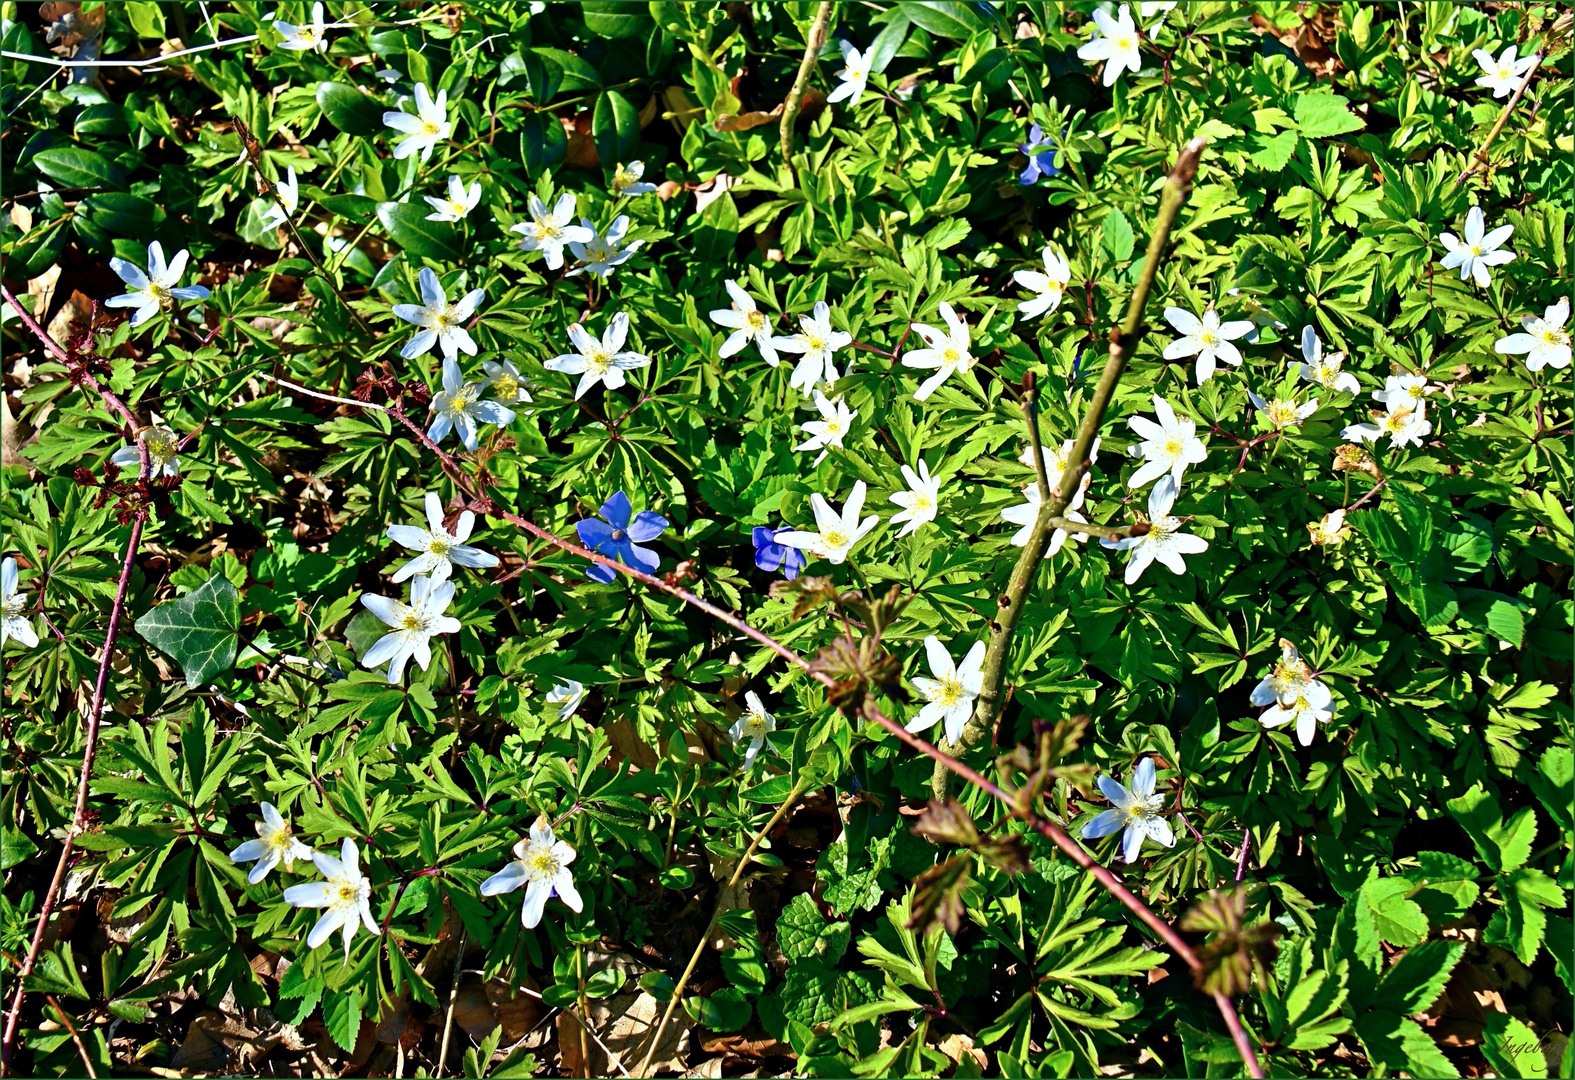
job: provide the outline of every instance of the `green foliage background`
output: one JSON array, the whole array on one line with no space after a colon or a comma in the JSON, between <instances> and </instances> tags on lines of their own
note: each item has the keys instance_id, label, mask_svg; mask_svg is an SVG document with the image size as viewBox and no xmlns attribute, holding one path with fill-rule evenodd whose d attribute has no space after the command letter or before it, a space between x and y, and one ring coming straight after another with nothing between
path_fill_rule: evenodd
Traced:
<instances>
[{"instance_id":1,"label":"green foliage background","mask_svg":"<svg viewBox=\"0 0 1575 1080\"><path fill-rule=\"evenodd\" d=\"M106 262L185 248L212 298L137 328L106 318L94 327L107 383L139 417L189 436L179 485L149 520L133 577L68 908L30 980L17 1059L41 1076L164 1066L205 1007L301 1029L320 1061L359 1071L393 1060L386 1018L403 1008L411 1058L433 1068L455 965L539 989L547 1005L604 1017L642 991L665 1002L713 906L728 911L678 1014L691 1064L821 1075L1241 1075L1242 1065L1209 998L1089 876L1031 832L1028 873L972 866L960 931L908 929L914 879L953 853L907 829L929 792L931 764L871 725L841 716L803 673L666 594L585 580L583 562L486 517L474 541L505 558L501 572L459 572L458 634L397 686L356 663L377 627L357 601L406 559L383 529L421 521L423 493L457 494L433 456L385 414L281 389L272 377L345 398L368 373L439 389L437 354L402 361L408 328L389 314L431 266L453 295L484 288L473 359L512 359L532 382L534 403L464 459L512 509L562 536L618 489L673 522L655 546L693 590L808 656L845 632L830 608L797 617L752 562L751 526L810 525L813 492L839 506L860 479L876 513L921 457L945 483L937 523L901 539L883 522L842 566L810 565L848 590L899 587L910 602L881 643L917 676L929 633L960 655L979 638L1018 553L1000 516L1030 480L1015 387L1037 375L1047 446L1073 435L1153 225L1159 183L1180 145L1201 133L1211 144L1155 286L1144 336L1106 421L1087 514L1107 525L1133 520L1127 424L1158 393L1199 423L1210 457L1189 471L1177 510L1211 546L1176 577L1156 566L1129 588L1109 552L1070 544L1040 567L1011 657L997 749L1032 740L1035 721L1091 718L1074 759L1120 777L1154 754L1178 839L1120 872L1172 922L1211 888L1253 883L1244 919L1282 932L1262 982L1237 1003L1272 1075L1570 1075L1558 1036L1572 992L1570 387L1567 370L1529 371L1493 343L1571 291L1571 51L1551 5L1197 3L1145 18L1144 73L1105 89L1078 57L1091 3L837 4L832 34L877 51L879 70L858 107L823 106L841 59L830 41L811 82L790 171L775 119L729 131L784 100L817 5L470 2L449 7L335 2L327 52L283 52L258 3L104 5L97 54L116 58L255 34L258 41L80 78L4 59L4 279L45 321L121 291ZM53 627L33 651L6 647L2 948L18 964L73 811L86 708L129 527L73 471L101 466L124 438L7 311L5 546ZM864 349L838 355L854 432L817 467L791 449L813 411L753 349L719 360L724 280L739 279L786 334L821 299ZM282 904L283 870L254 887L228 859L266 799L317 848L360 837L383 937L307 951L312 913ZM627 212L643 247L605 283L546 271L506 230L563 190L598 227ZM563 821L585 907L521 930L515 896L483 901L476 889L539 812ZM1424 447L1375 453L1377 474L1331 468L1342 435L1390 373L1423 373L1437 385ZM1336 715L1308 748L1260 724L1247 696L1290 639L1335 691ZM1307 422L1244 453L1231 438L1266 434L1246 395L1292 391L1302 325L1347 354L1362 395L1325 391ZM1201 388L1188 362L1163 361L1165 304L1239 318L1251 298L1281 322ZM618 310L652 363L623 390L572 399L574 380L542 369L582 317L594 333ZM945 300L965 316L981 363L918 404L913 374L885 354ZM1548 57L1477 175L1454 182L1504 106L1476 87L1472 50L1517 43ZM380 118L418 83L447 90L453 137L428 160L394 161ZM1486 290L1437 265L1471 205L1516 231ZM472 1075L611 1069L548 1037L526 1058L497 1037L454 1042ZM1036 268L1046 242L1068 254L1073 286L1049 318L1017 322L1012 270ZM299 234L267 228L239 125L259 140L263 173L300 175ZM726 735L748 687L778 718L771 748L748 777ZM745 887L718 888L798 778L810 793L757 855ZM482 184L482 204L459 226L424 220L450 173ZM49 55L35 4L2 4L7 52ZM1061 172L1035 187L1016 183L1030 122L1052 135ZM1344 545L1311 547L1306 525L1369 494ZM1071 824L1104 800L1062 778L1044 796L1051 817ZM637 158L664 193L614 200L610 166ZM211 632L198 655L161 637L186 603ZM544 697L565 677L592 691L567 720ZM976 822L1023 833L978 791L963 791ZM244 1068L314 1069L283 1043ZM42 1001L47 992L73 1017L81 1049Z\"/></svg>"}]
</instances>

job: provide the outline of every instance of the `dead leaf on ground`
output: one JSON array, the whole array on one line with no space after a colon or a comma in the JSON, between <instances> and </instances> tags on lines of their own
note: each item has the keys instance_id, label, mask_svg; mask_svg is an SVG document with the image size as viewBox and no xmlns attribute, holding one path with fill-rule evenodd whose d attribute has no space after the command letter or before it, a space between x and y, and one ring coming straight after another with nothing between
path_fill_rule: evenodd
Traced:
<instances>
[{"instance_id":1,"label":"dead leaf on ground","mask_svg":"<svg viewBox=\"0 0 1575 1080\"><path fill-rule=\"evenodd\" d=\"M643 1059L666 1005L649 994L642 991L590 1002L589 1028L625 1068L632 1071ZM559 1014L557 1023L561 1070L570 1076L596 1076L621 1075L589 1033L585 1036L586 1058L581 1058L579 1020L570 1011ZM663 1071L682 1071L687 1068L684 1058L684 1048L693 1025L683 1010L676 1010L652 1058L647 1074Z\"/></svg>"}]
</instances>

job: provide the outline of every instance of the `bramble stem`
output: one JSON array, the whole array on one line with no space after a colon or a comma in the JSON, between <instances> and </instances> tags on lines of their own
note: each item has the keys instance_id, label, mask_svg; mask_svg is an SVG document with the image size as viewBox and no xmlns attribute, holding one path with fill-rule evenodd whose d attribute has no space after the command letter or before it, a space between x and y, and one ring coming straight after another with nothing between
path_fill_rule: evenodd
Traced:
<instances>
[{"instance_id":1,"label":"bramble stem","mask_svg":"<svg viewBox=\"0 0 1575 1080\"><path fill-rule=\"evenodd\" d=\"M40 954L50 914L60 893L76 836L84 826L91 773L96 754L100 722L114 648L127 598L130 577L140 545L144 522L141 515L133 519L110 616L90 707L88 711L86 735L73 816L54 874L42 901L34 934L16 980L16 989L6 1016L3 1038L0 1042L0 1075L7 1070L26 990L24 981L31 975ZM69 365L73 363L71 355L58 344L2 284L0 294L18 312L24 324L50 352ZM108 408L124 420L129 438L139 446L135 437L136 421L132 413L113 393L103 388L88 372L77 371L83 382L97 392ZM146 480L152 471L146 446L141 446L140 478Z\"/></svg>"},{"instance_id":2,"label":"bramble stem","mask_svg":"<svg viewBox=\"0 0 1575 1080\"><path fill-rule=\"evenodd\" d=\"M999 598L983 666L983 685L974 711L962 733L957 750L964 754L985 741L993 729L1001 709L1001 697L1012 639L1036 573L1053 534L1052 519L1061 517L1089 468L1091 448L1133 348L1141 324L1143 311L1174 223L1189 194L1206 141L1199 136L1183 148L1162 189L1159 210L1141 270L1122 325L1111 333L1107 363L1087 408L1056 490L1041 505L1028 539L1010 577L1006 591ZM951 772L939 762L931 779L936 799L945 800ZM1032 424L1031 439L1037 441L1037 427Z\"/></svg>"},{"instance_id":3,"label":"bramble stem","mask_svg":"<svg viewBox=\"0 0 1575 1080\"><path fill-rule=\"evenodd\" d=\"M779 136L784 167L792 174L792 158L794 151L794 127L800 111L801 100L809 78L818 60L820 51L824 43L833 7L831 0L821 0L807 42L806 50L789 93L785 101L779 128Z\"/></svg>"},{"instance_id":4,"label":"bramble stem","mask_svg":"<svg viewBox=\"0 0 1575 1080\"><path fill-rule=\"evenodd\" d=\"M632 1075L637 1079L644 1077L663 1034L681 999L681 995L701 957L713 931L723 915L726 891L736 886L758 846L800 797L805 787L804 781L799 779L785 800L762 829L757 832L741 857L727 885L719 896L712 918L696 946L684 971L675 986L664 1014L653 1035L641 1064Z\"/></svg>"}]
</instances>

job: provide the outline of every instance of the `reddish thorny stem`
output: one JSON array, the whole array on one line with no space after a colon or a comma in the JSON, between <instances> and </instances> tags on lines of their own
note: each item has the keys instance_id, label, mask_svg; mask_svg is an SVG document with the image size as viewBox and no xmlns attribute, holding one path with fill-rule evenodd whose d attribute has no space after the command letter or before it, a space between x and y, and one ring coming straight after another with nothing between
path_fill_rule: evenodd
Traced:
<instances>
[{"instance_id":1,"label":"reddish thorny stem","mask_svg":"<svg viewBox=\"0 0 1575 1080\"><path fill-rule=\"evenodd\" d=\"M15 1039L25 992L25 980L31 975L42 948L50 914L59 895L77 835L84 825L89 786L112 658L145 520L140 514L133 519L110 616L89 711L74 812L52 880L45 893L29 948L17 977L17 984L6 1018L0 1050L0 1076L8 1071L10 1053ZM75 359L48 335L42 326L22 307L10 290L0 284L0 293L19 315L24 324L50 352L70 367ZM113 394L105 389L87 371L77 370L73 374L99 395L109 410L124 419L127 437L135 443L136 419L127 407ZM146 446L141 447L141 479L150 476L150 462Z\"/></svg>"},{"instance_id":2,"label":"reddish thorny stem","mask_svg":"<svg viewBox=\"0 0 1575 1080\"><path fill-rule=\"evenodd\" d=\"M484 513L500 518L567 553L604 566L695 607L775 653L830 689L837 680L813 668L808 660L735 615L712 604L688 590L562 538L518 514L498 505L482 484L465 473L458 463L395 405L385 410L432 451L458 488ZM1161 918L1064 830L1032 812L1011 811L1064 852L1161 939L1196 973L1202 966L1193 949L1165 919ZM41 944L48 915L61 882L75 832L84 809L110 655L141 530L141 520L135 521L110 625L90 719L88 748L84 755L76 818L48 894L21 978L30 973ZM913 749L924 754L1011 808L1014 797L982 774L909 731L866 700L863 716ZM1212 996L1251 1077L1264 1077L1251 1041L1229 996L1215 992ZM18 310L29 330L65 361L70 359L6 290L5 298ZM7 1019L4 1046L9 1053L25 990L19 984ZM135 428L132 414L110 394L100 389L101 395Z\"/></svg>"}]
</instances>

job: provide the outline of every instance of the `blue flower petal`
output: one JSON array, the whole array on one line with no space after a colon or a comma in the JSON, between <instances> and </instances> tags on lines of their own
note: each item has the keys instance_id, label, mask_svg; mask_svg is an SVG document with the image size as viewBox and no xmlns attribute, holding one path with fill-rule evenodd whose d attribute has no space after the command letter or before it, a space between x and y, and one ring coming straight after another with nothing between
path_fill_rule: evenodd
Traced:
<instances>
[{"instance_id":1,"label":"blue flower petal","mask_svg":"<svg viewBox=\"0 0 1575 1080\"><path fill-rule=\"evenodd\" d=\"M616 529L628 529L632 508L629 497L621 490L612 495L602 506L600 512L601 516Z\"/></svg>"},{"instance_id":2,"label":"blue flower petal","mask_svg":"<svg viewBox=\"0 0 1575 1080\"><path fill-rule=\"evenodd\" d=\"M667 519L649 510L639 512L627 529L630 539L638 543L653 540L669 527L669 523Z\"/></svg>"},{"instance_id":3,"label":"blue flower petal","mask_svg":"<svg viewBox=\"0 0 1575 1080\"><path fill-rule=\"evenodd\" d=\"M626 553L621 555L621 560L627 564L650 574L656 571L660 563L660 557L658 553L650 549L628 543Z\"/></svg>"},{"instance_id":4,"label":"blue flower petal","mask_svg":"<svg viewBox=\"0 0 1575 1080\"><path fill-rule=\"evenodd\" d=\"M616 571L602 564L592 563L587 568L586 575L589 579L605 584L609 584L618 576Z\"/></svg>"},{"instance_id":5,"label":"blue flower petal","mask_svg":"<svg viewBox=\"0 0 1575 1080\"><path fill-rule=\"evenodd\" d=\"M576 523L576 529L581 541L585 546L598 551L605 545L611 542L613 527L598 519L585 519Z\"/></svg>"}]
</instances>

